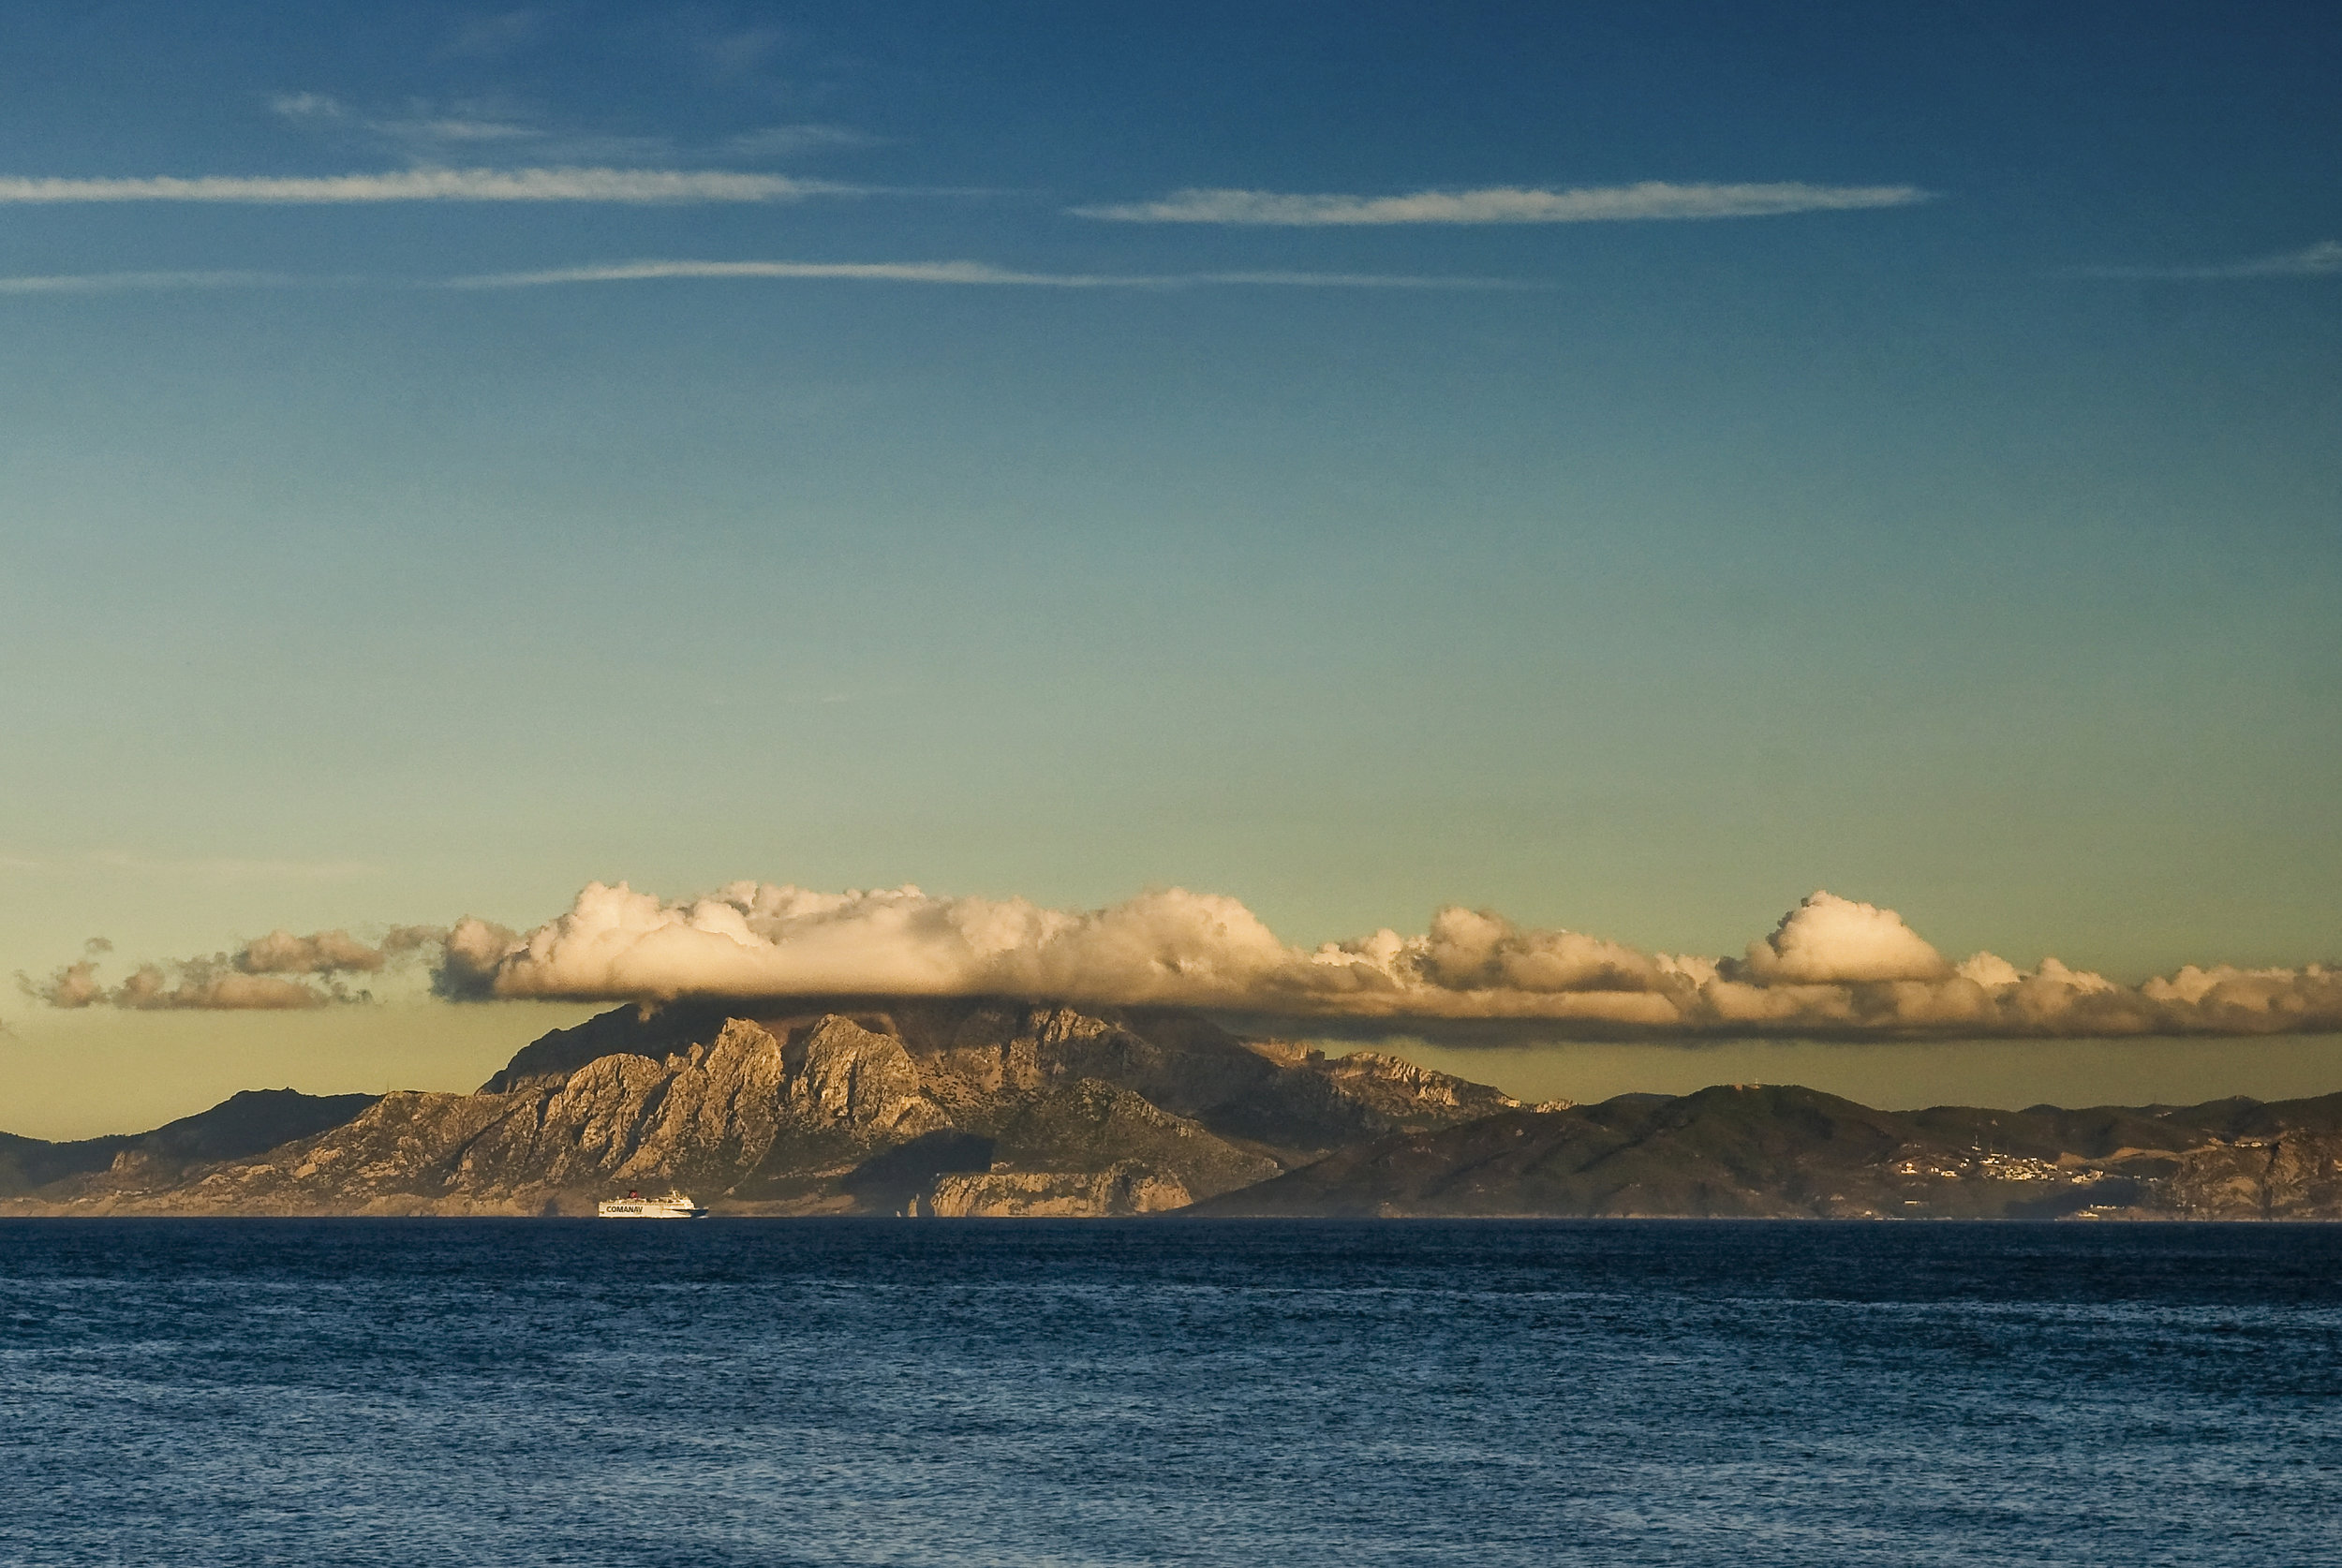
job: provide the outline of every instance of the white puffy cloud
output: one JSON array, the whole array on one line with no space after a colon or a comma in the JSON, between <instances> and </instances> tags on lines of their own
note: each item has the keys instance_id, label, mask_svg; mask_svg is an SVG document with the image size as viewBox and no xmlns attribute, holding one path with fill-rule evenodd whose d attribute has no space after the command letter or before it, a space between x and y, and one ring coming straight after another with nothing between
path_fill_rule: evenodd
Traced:
<instances>
[{"instance_id":1,"label":"white puffy cloud","mask_svg":"<svg viewBox=\"0 0 2342 1568\"><path fill-rule=\"evenodd\" d=\"M1893 911L1817 891L1783 917L1771 935L1749 945L1744 966L1748 974L1765 981L1822 984L1942 980L1951 968Z\"/></svg>"},{"instance_id":2,"label":"white puffy cloud","mask_svg":"<svg viewBox=\"0 0 2342 1568\"><path fill-rule=\"evenodd\" d=\"M742 881L700 897L670 901L620 885L589 884L564 915L524 934L468 919L448 932L437 984L446 996L603 1000L869 995L1010 995L1104 1005L1184 1005L1341 1027L1467 1028L1520 1038L1680 1038L1783 1035L1849 1038L2260 1033L2342 1029L2342 969L2188 969L2134 988L2046 957L2030 971L1987 953L1953 966L1891 910L1817 891L1738 959L1650 954L1579 932L1523 928L1491 912L1446 908L1419 937L1386 930L1308 952L1286 944L1236 899L1173 888L1091 911L1060 911L1019 899L932 896L914 887L835 894Z\"/></svg>"},{"instance_id":3,"label":"white puffy cloud","mask_svg":"<svg viewBox=\"0 0 2342 1568\"><path fill-rule=\"evenodd\" d=\"M1172 889L1102 910L1068 914L1018 899L936 898L913 887L834 894L744 881L700 898L672 903L619 886L588 885L567 913L497 951L495 928L468 919L451 930L444 989L507 997L588 998L746 997L822 994L1034 994L1096 1000L1238 1003L1272 986L1296 957L1240 902Z\"/></svg>"}]
</instances>

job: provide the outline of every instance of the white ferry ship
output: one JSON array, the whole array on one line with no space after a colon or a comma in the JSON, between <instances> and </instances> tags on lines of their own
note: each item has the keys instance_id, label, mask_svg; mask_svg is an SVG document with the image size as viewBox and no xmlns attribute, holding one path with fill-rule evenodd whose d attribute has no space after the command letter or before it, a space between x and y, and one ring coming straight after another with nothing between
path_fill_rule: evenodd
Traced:
<instances>
[{"instance_id":1,"label":"white ferry ship","mask_svg":"<svg viewBox=\"0 0 2342 1568\"><path fill-rule=\"evenodd\" d=\"M663 1198L646 1199L638 1191L630 1191L625 1198L602 1200L598 1206L600 1218L671 1220L704 1218L711 1212L705 1207L696 1206L691 1198L677 1191L672 1191Z\"/></svg>"}]
</instances>

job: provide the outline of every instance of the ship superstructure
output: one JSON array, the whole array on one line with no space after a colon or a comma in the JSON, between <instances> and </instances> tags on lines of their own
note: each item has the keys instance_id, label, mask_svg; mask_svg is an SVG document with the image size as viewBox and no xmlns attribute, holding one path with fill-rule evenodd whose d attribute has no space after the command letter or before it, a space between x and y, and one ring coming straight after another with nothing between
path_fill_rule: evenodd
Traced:
<instances>
[{"instance_id":1,"label":"ship superstructure","mask_svg":"<svg viewBox=\"0 0 2342 1568\"><path fill-rule=\"evenodd\" d=\"M697 1206L689 1196L674 1191L661 1198L645 1198L638 1191L631 1191L623 1198L602 1200L598 1206L600 1218L676 1220L704 1218L711 1212L705 1207Z\"/></svg>"}]
</instances>

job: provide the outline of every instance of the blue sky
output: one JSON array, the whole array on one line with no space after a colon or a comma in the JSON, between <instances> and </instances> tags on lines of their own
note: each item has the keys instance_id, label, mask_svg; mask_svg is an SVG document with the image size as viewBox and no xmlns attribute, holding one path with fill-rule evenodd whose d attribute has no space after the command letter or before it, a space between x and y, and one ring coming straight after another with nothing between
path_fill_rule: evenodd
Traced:
<instances>
[{"instance_id":1,"label":"blue sky","mask_svg":"<svg viewBox=\"0 0 2342 1568\"><path fill-rule=\"evenodd\" d=\"M1233 895L1296 943L1421 925L1450 901L1670 951L1733 953L1814 887L1892 906L1947 953L2054 954L2129 981L2187 962L2294 965L2338 956L2342 496L2342 27L2323 7L1576 7L1256 5L1118 10L1089 6L12 7L0 28L0 968L44 972L102 933L126 959L221 950L273 928L548 918L591 878L681 895L744 876L831 888L898 884L1086 909L1169 883ZM1731 206L1684 187L1800 187L1771 214L1540 222L1174 223L1082 214L1214 190L1335 204L1527 190L1559 202L1657 181L1628 211ZM299 185L193 201L151 181L471 180L546 170L699 181L670 200L319 200ZM1062 283L757 275L450 287L641 262L981 268ZM29 1001L0 1011L24 1051L67 1027Z\"/></svg>"}]
</instances>

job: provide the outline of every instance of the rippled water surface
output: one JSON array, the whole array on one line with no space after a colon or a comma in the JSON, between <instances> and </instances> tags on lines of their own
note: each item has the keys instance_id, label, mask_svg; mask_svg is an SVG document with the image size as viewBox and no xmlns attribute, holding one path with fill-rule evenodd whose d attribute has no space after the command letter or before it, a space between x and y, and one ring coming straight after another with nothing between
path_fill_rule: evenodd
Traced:
<instances>
[{"instance_id":1,"label":"rippled water surface","mask_svg":"<svg viewBox=\"0 0 2342 1568\"><path fill-rule=\"evenodd\" d=\"M2342 1227L1587 1223L235 1221L0 1222L0 1561L11 1563L929 1564L1837 1563L2342 1564Z\"/></svg>"}]
</instances>

